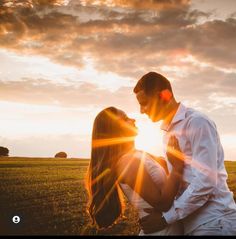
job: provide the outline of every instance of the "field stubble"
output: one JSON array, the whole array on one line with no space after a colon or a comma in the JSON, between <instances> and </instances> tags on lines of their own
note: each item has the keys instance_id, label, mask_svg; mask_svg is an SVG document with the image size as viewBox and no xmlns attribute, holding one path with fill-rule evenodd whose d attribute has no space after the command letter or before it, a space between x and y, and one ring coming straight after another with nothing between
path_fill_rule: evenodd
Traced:
<instances>
[{"instance_id":1,"label":"field stubble","mask_svg":"<svg viewBox=\"0 0 236 239\"><path fill-rule=\"evenodd\" d=\"M0 235L74 235L137 235L139 231L138 220L138 216L136 210L126 201L126 206L124 216L111 228L104 230L98 230L92 224L86 210L87 199L88 199L84 181L89 161L80 159L24 158L0 158ZM230 188L235 194L236 190L236 162L230 162L225 162L227 171L229 175L228 183ZM16 215L20 216L21 222L17 224L12 223L12 217Z\"/></svg>"},{"instance_id":2,"label":"field stubble","mask_svg":"<svg viewBox=\"0 0 236 239\"><path fill-rule=\"evenodd\" d=\"M104 230L98 230L92 224L86 210L86 206L88 199L84 181L89 161L76 159L53 159L19 158L12 158L0 158L0 235L6 234L10 235L91 235L103 234L116 235L134 235L138 233L137 213L131 205L127 205L124 216L114 227ZM21 222L17 224L12 223L12 217L16 215L20 216Z\"/></svg>"}]
</instances>

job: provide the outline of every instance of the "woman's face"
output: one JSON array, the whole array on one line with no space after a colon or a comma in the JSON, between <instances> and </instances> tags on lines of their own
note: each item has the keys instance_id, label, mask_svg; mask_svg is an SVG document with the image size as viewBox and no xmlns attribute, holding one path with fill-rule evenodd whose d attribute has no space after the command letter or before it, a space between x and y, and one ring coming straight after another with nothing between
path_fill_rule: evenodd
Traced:
<instances>
[{"instance_id":1,"label":"woman's face","mask_svg":"<svg viewBox=\"0 0 236 239\"><path fill-rule=\"evenodd\" d=\"M124 129L127 132L128 136L136 136L138 131L138 130L135 124L135 119L129 118L122 110L118 110L118 118L119 116L118 120L120 120L121 124L121 125Z\"/></svg>"}]
</instances>

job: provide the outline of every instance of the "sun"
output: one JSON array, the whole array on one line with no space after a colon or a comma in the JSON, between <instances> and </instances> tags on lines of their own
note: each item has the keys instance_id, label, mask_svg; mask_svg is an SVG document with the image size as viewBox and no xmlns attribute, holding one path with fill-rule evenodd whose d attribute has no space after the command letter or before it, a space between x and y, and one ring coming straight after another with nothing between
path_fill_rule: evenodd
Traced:
<instances>
[{"instance_id":1,"label":"sun","mask_svg":"<svg viewBox=\"0 0 236 239\"><path fill-rule=\"evenodd\" d=\"M160 129L160 123L154 123L152 122L148 119L137 119L136 121L136 125L138 128L138 134L135 140L135 145L136 149L143 150L153 154L157 156L162 156L163 154L163 147L162 138L163 134Z\"/></svg>"}]
</instances>

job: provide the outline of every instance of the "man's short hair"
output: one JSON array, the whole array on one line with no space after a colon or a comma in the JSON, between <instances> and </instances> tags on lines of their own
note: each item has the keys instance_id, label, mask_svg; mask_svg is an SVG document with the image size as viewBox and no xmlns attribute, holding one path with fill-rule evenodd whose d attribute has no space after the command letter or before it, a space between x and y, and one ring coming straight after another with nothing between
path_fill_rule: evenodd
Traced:
<instances>
[{"instance_id":1,"label":"man's short hair","mask_svg":"<svg viewBox=\"0 0 236 239\"><path fill-rule=\"evenodd\" d=\"M158 91L161 91L167 89L172 93L172 88L170 83L169 80L162 75L158 73L154 72L150 72L146 74L142 76L143 77L139 80L134 88L133 92L136 93L140 92L138 91L144 90L145 94L148 95L152 95Z\"/></svg>"}]
</instances>

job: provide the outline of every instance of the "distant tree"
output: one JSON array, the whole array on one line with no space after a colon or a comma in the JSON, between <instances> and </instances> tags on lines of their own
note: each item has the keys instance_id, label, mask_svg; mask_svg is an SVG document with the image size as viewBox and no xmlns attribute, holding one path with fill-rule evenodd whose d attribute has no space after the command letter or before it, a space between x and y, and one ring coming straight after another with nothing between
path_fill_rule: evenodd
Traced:
<instances>
[{"instance_id":1,"label":"distant tree","mask_svg":"<svg viewBox=\"0 0 236 239\"><path fill-rule=\"evenodd\" d=\"M9 154L9 149L5 147L0 146L0 156L8 156Z\"/></svg>"},{"instance_id":2,"label":"distant tree","mask_svg":"<svg viewBox=\"0 0 236 239\"><path fill-rule=\"evenodd\" d=\"M67 154L64 152L59 152L57 153L56 153L54 157L57 158L67 158Z\"/></svg>"}]
</instances>

